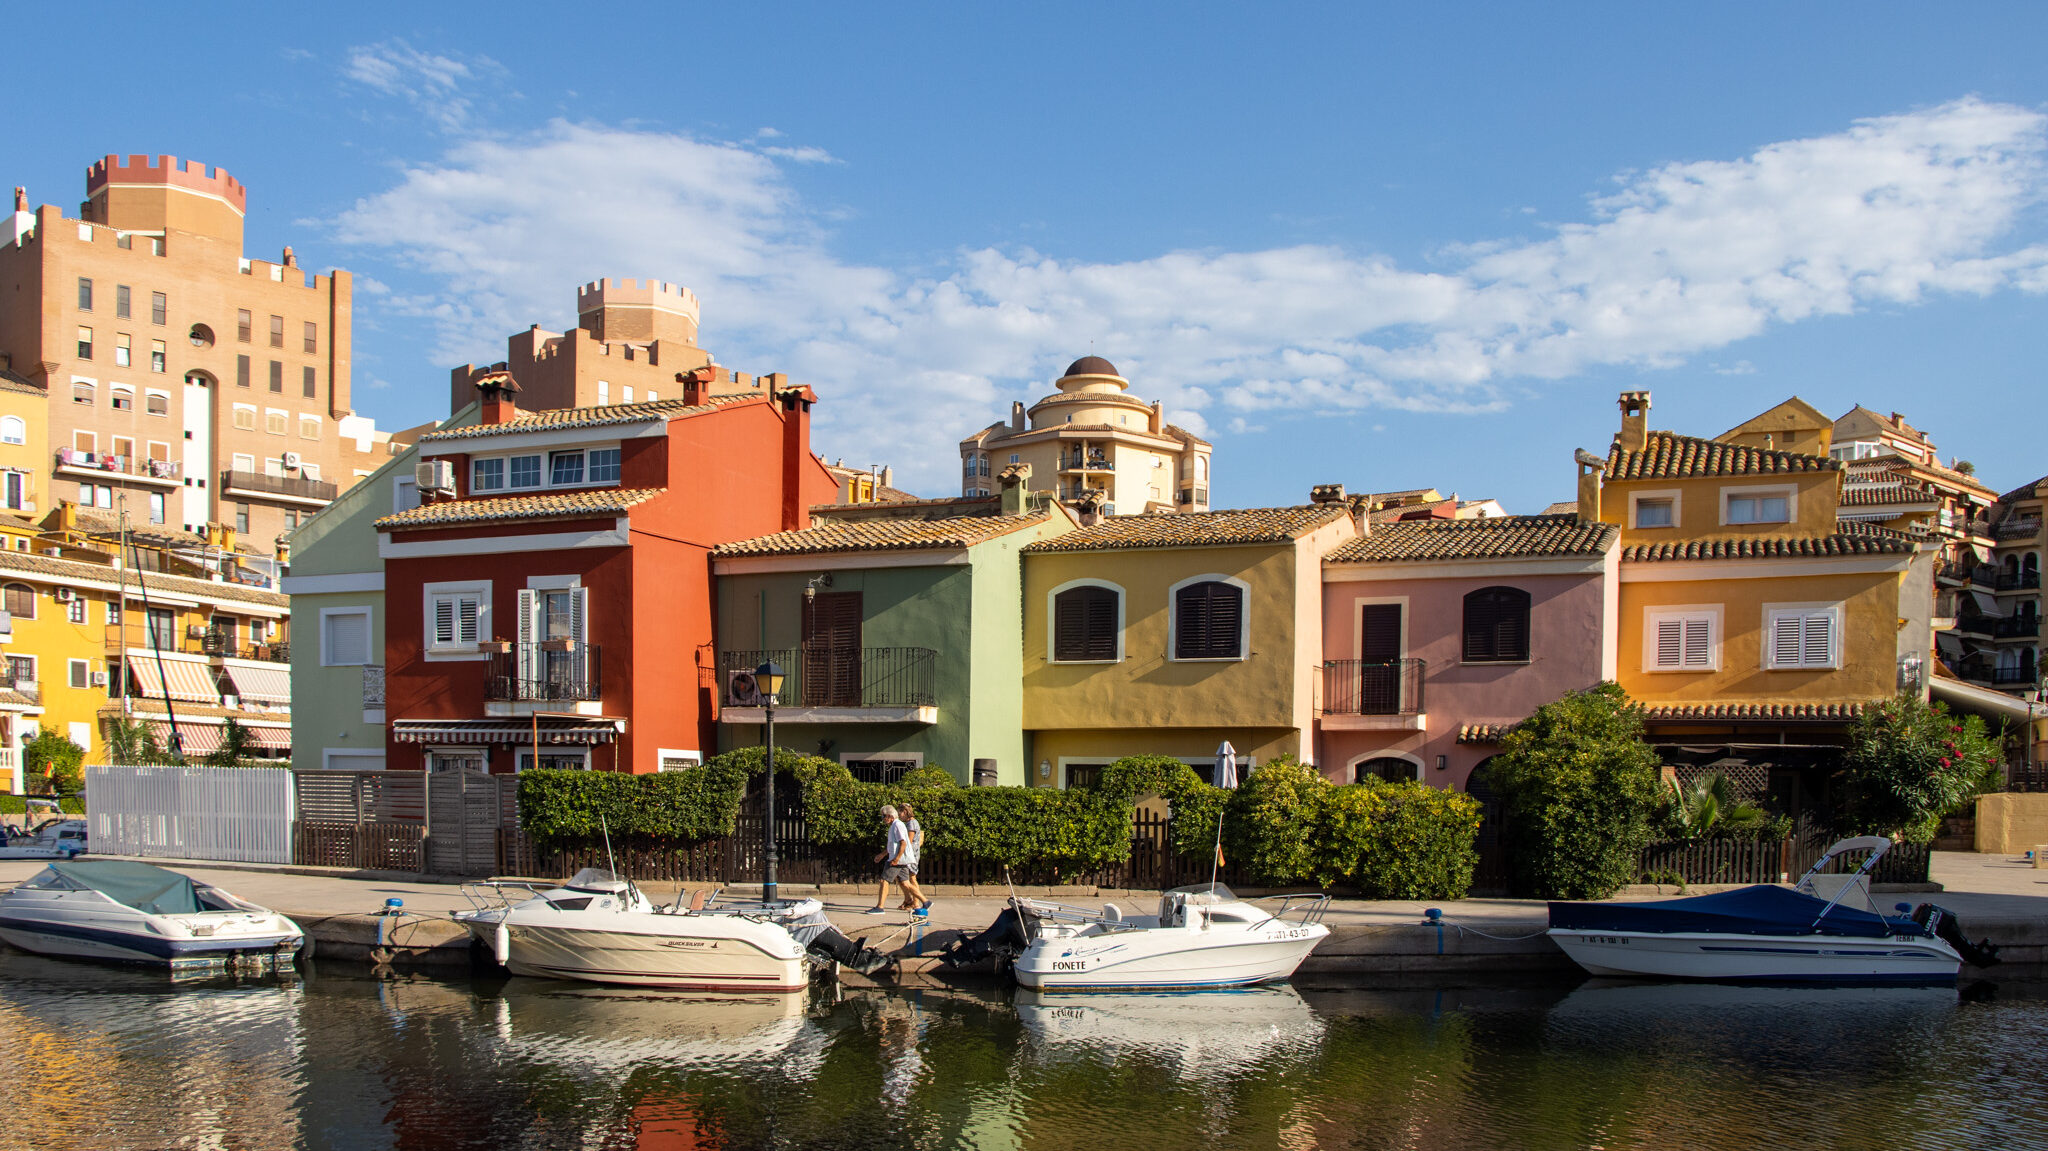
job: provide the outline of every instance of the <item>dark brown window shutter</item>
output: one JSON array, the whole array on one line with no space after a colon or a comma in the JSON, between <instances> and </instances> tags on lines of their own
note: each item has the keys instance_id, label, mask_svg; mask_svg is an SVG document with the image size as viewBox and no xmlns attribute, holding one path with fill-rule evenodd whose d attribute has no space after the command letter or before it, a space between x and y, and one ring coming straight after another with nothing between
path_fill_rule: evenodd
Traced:
<instances>
[{"instance_id":1,"label":"dark brown window shutter","mask_svg":"<svg viewBox=\"0 0 2048 1151\"><path fill-rule=\"evenodd\" d=\"M1221 659L1242 657L1243 593L1237 586L1220 581L1208 581L1180 588L1176 593L1176 622L1175 657L1181 659Z\"/></svg>"},{"instance_id":2,"label":"dark brown window shutter","mask_svg":"<svg viewBox=\"0 0 2048 1151\"><path fill-rule=\"evenodd\" d=\"M1077 587L1060 593L1054 600L1054 660L1059 661L1109 661L1117 658L1117 621L1118 593L1112 589L1097 587Z\"/></svg>"},{"instance_id":3,"label":"dark brown window shutter","mask_svg":"<svg viewBox=\"0 0 2048 1151\"><path fill-rule=\"evenodd\" d=\"M1530 595L1522 589L1507 587L1488 587L1469 593L1464 597L1464 660L1468 662L1518 662L1530 659Z\"/></svg>"}]
</instances>

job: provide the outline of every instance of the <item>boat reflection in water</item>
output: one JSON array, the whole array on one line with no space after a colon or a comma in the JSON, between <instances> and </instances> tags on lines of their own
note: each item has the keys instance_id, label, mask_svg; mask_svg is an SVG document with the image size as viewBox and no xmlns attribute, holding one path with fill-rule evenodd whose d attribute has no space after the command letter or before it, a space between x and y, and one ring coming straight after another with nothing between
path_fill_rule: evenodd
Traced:
<instances>
[{"instance_id":1,"label":"boat reflection in water","mask_svg":"<svg viewBox=\"0 0 2048 1151\"><path fill-rule=\"evenodd\" d=\"M1323 1040L1325 1024L1291 985L1281 984L1229 991L1130 993L1096 993L1082 997L1017 989L1014 1007L1037 1056L1047 1061L1143 1059L1177 1065L1182 1072L1207 1076L1232 1073L1273 1062L1312 1058Z\"/></svg>"},{"instance_id":2,"label":"boat reflection in water","mask_svg":"<svg viewBox=\"0 0 2048 1151\"><path fill-rule=\"evenodd\" d=\"M592 1072L624 1071L651 1065L734 1070L773 1065L782 1075L809 1076L821 1065L829 1037L808 1016L810 997L804 994L716 995L691 996L573 985L546 986L509 982L496 1000L496 1036L505 1053L521 1061Z\"/></svg>"}]
</instances>

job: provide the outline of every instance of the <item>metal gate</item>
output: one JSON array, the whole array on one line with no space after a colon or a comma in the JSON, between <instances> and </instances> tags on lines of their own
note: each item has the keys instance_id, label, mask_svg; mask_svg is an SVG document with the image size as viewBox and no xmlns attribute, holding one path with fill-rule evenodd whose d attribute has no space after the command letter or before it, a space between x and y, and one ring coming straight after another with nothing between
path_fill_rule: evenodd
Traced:
<instances>
[{"instance_id":1,"label":"metal gate","mask_svg":"<svg viewBox=\"0 0 2048 1151\"><path fill-rule=\"evenodd\" d=\"M287 769L94 765L85 768L89 842L94 853L180 859L278 863L292 863L293 774Z\"/></svg>"},{"instance_id":2,"label":"metal gate","mask_svg":"<svg viewBox=\"0 0 2048 1151\"><path fill-rule=\"evenodd\" d=\"M427 872L446 875L490 875L499 869L500 828L517 827L517 776L496 776L463 770L435 773L428 778L427 844Z\"/></svg>"}]
</instances>

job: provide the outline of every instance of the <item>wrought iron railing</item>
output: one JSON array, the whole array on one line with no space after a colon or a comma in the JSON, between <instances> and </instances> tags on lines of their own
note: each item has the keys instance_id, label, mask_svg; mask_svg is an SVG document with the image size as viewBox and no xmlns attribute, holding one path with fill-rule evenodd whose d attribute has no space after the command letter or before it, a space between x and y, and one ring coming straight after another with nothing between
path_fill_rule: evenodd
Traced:
<instances>
[{"instance_id":1,"label":"wrought iron railing","mask_svg":"<svg viewBox=\"0 0 2048 1151\"><path fill-rule=\"evenodd\" d=\"M785 678L777 705L785 707L936 707L936 650L913 647L858 647L812 644L786 649L724 651L719 656L720 677L727 707L760 706L759 697L751 693L752 678L743 680L744 690L735 687L734 672L752 673L759 665L772 662L784 670Z\"/></svg>"},{"instance_id":2,"label":"wrought iron railing","mask_svg":"<svg viewBox=\"0 0 2048 1151\"><path fill-rule=\"evenodd\" d=\"M1413 715L1423 713L1425 660L1401 659L1387 662L1371 662L1356 660L1329 661L1324 664L1324 713L1335 715Z\"/></svg>"},{"instance_id":3,"label":"wrought iron railing","mask_svg":"<svg viewBox=\"0 0 2048 1151\"><path fill-rule=\"evenodd\" d=\"M2038 589L2040 585L2040 574L2038 569L2007 573L2003 572L1997 576L1996 589L2002 591L2030 589Z\"/></svg>"},{"instance_id":4,"label":"wrought iron railing","mask_svg":"<svg viewBox=\"0 0 2048 1151\"><path fill-rule=\"evenodd\" d=\"M280 663L290 663L289 644L282 642L269 643L253 642L245 645L238 642L236 633L226 629L208 628L199 638L199 652L211 656Z\"/></svg>"},{"instance_id":5,"label":"wrought iron railing","mask_svg":"<svg viewBox=\"0 0 2048 1151\"><path fill-rule=\"evenodd\" d=\"M84 451L71 448L62 448L56 452L56 463L61 467L170 481L182 477L182 464L177 461L147 459L128 455Z\"/></svg>"},{"instance_id":6,"label":"wrought iron railing","mask_svg":"<svg viewBox=\"0 0 2048 1151\"><path fill-rule=\"evenodd\" d=\"M1998 620L1995 629L1995 637L2000 638L2018 638L2039 636L2040 632L2040 620L2038 616L2020 615Z\"/></svg>"},{"instance_id":7,"label":"wrought iron railing","mask_svg":"<svg viewBox=\"0 0 2048 1151\"><path fill-rule=\"evenodd\" d=\"M1936 573L1939 578L1959 583L1972 583L1989 588L1996 587L1998 574L1995 568L1988 564L1978 564L1948 563L1937 566Z\"/></svg>"},{"instance_id":8,"label":"wrought iron railing","mask_svg":"<svg viewBox=\"0 0 2048 1151\"><path fill-rule=\"evenodd\" d=\"M1999 667L1994 670L1991 676L1991 683L2007 686L2034 683L2038 677L2034 667Z\"/></svg>"},{"instance_id":9,"label":"wrought iron railing","mask_svg":"<svg viewBox=\"0 0 2048 1151\"><path fill-rule=\"evenodd\" d=\"M497 702L559 702L601 700L601 647L567 640L504 644L505 650L490 652L484 699Z\"/></svg>"}]
</instances>

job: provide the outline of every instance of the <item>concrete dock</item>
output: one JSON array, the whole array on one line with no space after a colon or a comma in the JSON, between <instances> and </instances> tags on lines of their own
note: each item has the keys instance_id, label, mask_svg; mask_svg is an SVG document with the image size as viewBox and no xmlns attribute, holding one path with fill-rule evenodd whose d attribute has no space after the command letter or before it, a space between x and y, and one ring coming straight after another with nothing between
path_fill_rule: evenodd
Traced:
<instances>
[{"instance_id":1,"label":"concrete dock","mask_svg":"<svg viewBox=\"0 0 2048 1151\"><path fill-rule=\"evenodd\" d=\"M467 969L492 965L447 914L470 907L456 881L437 882L406 874L258 865L150 860L289 915L309 934L314 958L416 968ZM1439 902L1334 900L1324 920L1333 933L1300 970L1304 981L1342 986L1383 975L1570 970L1573 964L1543 934L1548 912L1542 900L1473 899ZM1999 944L2008 965L2048 965L2048 871L2003 856L1936 852L1931 870L1936 890L1878 890L1878 903L1934 901L1957 915L1970 936ZM1004 908L1004 889L928 887L936 903L927 923L898 910L872 915L873 887L784 885L784 897L818 896L841 931L899 954L899 968L884 981L892 985L927 985L975 977L944 970L932 955L959 932L976 933ZM1073 887L1019 888L1019 892L1095 907L1107 902L1143 914L1157 902L1158 892ZM0 885L11 885L34 874L42 865L31 861L0 861ZM1669 898L1680 893L1676 888L1633 888L1619 899ZM676 898L677 884L643 884L650 897L664 902ZM1442 927L1424 925L1424 910L1433 905L1443 911ZM377 915L387 899L403 900L401 915ZM756 886L728 887L734 898L758 893ZM1687 894L1721 890L1695 886ZM847 973L848 983L867 982Z\"/></svg>"}]
</instances>

